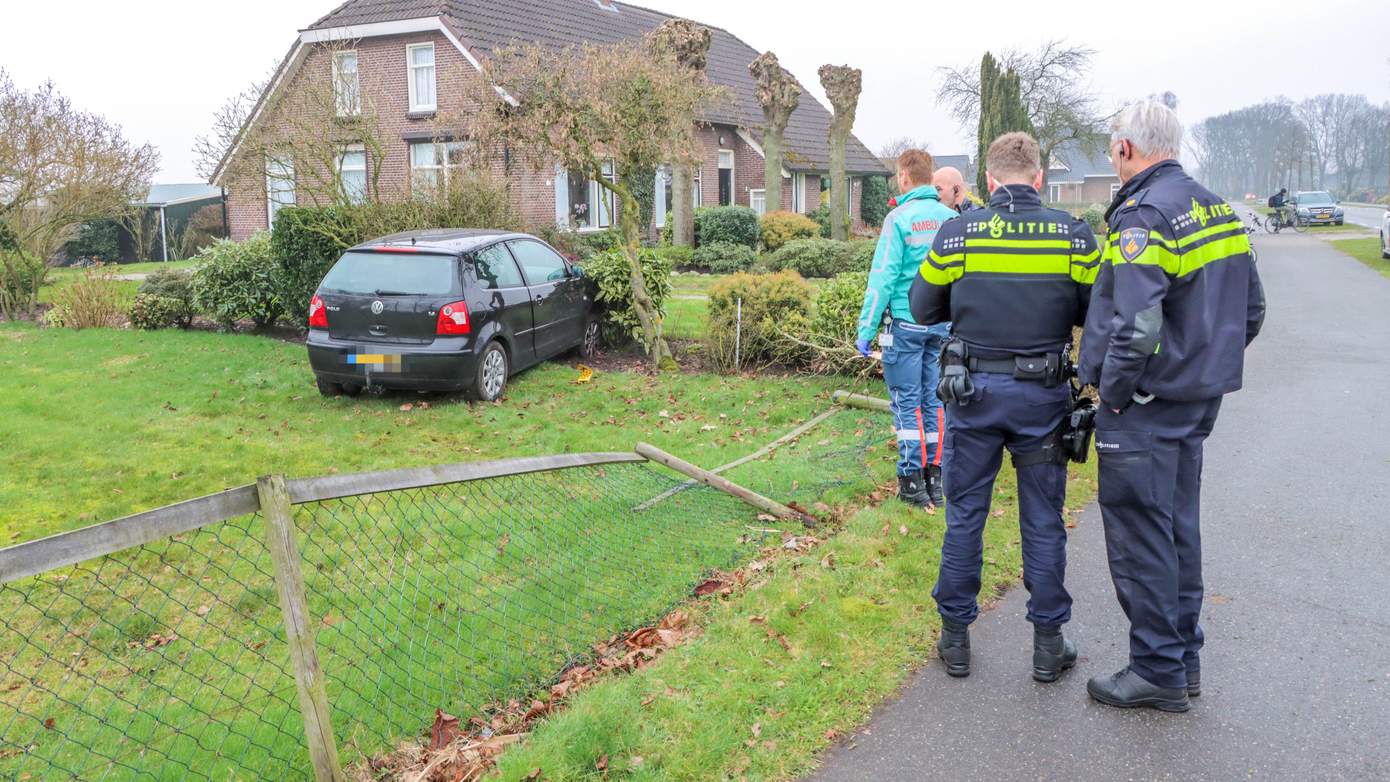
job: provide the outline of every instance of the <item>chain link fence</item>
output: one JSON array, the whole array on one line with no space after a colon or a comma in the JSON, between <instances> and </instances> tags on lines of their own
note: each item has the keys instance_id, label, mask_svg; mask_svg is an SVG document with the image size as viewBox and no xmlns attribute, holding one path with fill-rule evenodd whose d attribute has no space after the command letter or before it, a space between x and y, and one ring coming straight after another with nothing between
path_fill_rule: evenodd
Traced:
<instances>
[{"instance_id":1,"label":"chain link fence","mask_svg":"<svg viewBox=\"0 0 1390 782\"><path fill-rule=\"evenodd\" d=\"M315 772L313 704L320 702L334 763L343 767L422 733L438 710L480 716L512 699L524 700L590 655L593 644L656 620L682 601L710 570L730 568L797 523L776 522L728 493L680 479L633 454L593 454L290 481L280 514L268 504L267 482L0 551L0 778L22 780L309 779ZM845 411L729 472L761 491L806 503L854 475L861 481L886 431L862 411Z\"/></svg>"}]
</instances>

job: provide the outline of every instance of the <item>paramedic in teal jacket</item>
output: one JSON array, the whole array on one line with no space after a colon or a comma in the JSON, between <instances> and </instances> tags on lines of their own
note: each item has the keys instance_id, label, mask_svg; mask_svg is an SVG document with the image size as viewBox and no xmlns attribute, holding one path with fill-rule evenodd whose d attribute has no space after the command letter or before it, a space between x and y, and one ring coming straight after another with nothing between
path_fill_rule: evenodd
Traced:
<instances>
[{"instance_id":1,"label":"paramedic in teal jacket","mask_svg":"<svg viewBox=\"0 0 1390 782\"><path fill-rule=\"evenodd\" d=\"M943 413L936 391L939 369L939 353L950 332L949 322L930 327L916 324L911 313L908 292L942 224L958 214L940 201L937 189L932 184L935 163L927 152L915 149L904 152L898 159L899 205L886 217L876 250L859 321L856 348L867 357L875 335L887 319L886 338L880 338L884 375L894 418L899 450L899 499L924 509L943 504L941 473Z\"/></svg>"}]
</instances>

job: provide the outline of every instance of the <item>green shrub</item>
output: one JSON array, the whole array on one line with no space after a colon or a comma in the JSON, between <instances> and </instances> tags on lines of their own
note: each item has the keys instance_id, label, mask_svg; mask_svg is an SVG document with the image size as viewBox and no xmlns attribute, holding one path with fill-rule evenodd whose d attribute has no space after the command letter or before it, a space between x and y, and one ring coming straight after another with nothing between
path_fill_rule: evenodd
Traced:
<instances>
[{"instance_id":1,"label":"green shrub","mask_svg":"<svg viewBox=\"0 0 1390 782\"><path fill-rule=\"evenodd\" d=\"M695 249L687 246L664 246L655 249L656 254L661 258L669 263L674 270L688 270L695 266L694 257Z\"/></svg>"},{"instance_id":2,"label":"green shrub","mask_svg":"<svg viewBox=\"0 0 1390 782\"><path fill-rule=\"evenodd\" d=\"M186 320L188 309L186 302L172 297L147 293L137 293L128 314L131 325L136 329L153 330L175 327L186 328Z\"/></svg>"},{"instance_id":3,"label":"green shrub","mask_svg":"<svg viewBox=\"0 0 1390 782\"><path fill-rule=\"evenodd\" d=\"M741 271L747 271L757 259L757 254L753 249L744 245L723 243L703 245L694 251L691 265L714 274L729 274Z\"/></svg>"},{"instance_id":4,"label":"green shrub","mask_svg":"<svg viewBox=\"0 0 1390 782\"><path fill-rule=\"evenodd\" d=\"M89 259L109 264L119 262L119 231L117 221L110 219L99 219L84 223L80 226L76 237L69 241L65 247L68 257L74 259Z\"/></svg>"},{"instance_id":5,"label":"green shrub","mask_svg":"<svg viewBox=\"0 0 1390 782\"><path fill-rule=\"evenodd\" d=\"M854 243L816 238L793 240L765 259L772 270L793 270L805 277L826 278L842 272L855 270L856 252Z\"/></svg>"},{"instance_id":6,"label":"green shrub","mask_svg":"<svg viewBox=\"0 0 1390 782\"><path fill-rule=\"evenodd\" d=\"M763 247L769 252L774 252L790 241L818 237L820 233L820 226L808 216L788 211L779 211L766 214L762 219L761 224Z\"/></svg>"},{"instance_id":7,"label":"green shrub","mask_svg":"<svg viewBox=\"0 0 1390 782\"><path fill-rule=\"evenodd\" d=\"M121 326L128 307L126 288L107 267L98 266L85 269L75 280L56 286L53 292L49 323L57 323L67 328L77 329L90 328L113 328Z\"/></svg>"},{"instance_id":8,"label":"green shrub","mask_svg":"<svg viewBox=\"0 0 1390 782\"><path fill-rule=\"evenodd\" d=\"M625 252L616 249L594 255L583 263L584 275L596 281L598 288L597 299L601 306L601 323L605 342L610 345L622 345L642 338L641 324L632 303L631 268ZM671 263L650 249L644 248L639 253L639 260L648 293L660 311L664 312L664 304L671 291Z\"/></svg>"},{"instance_id":9,"label":"green shrub","mask_svg":"<svg viewBox=\"0 0 1390 782\"><path fill-rule=\"evenodd\" d=\"M878 242L874 240L853 240L849 242L850 247L845 258L844 266L839 273L867 272L871 270Z\"/></svg>"},{"instance_id":10,"label":"green shrub","mask_svg":"<svg viewBox=\"0 0 1390 782\"><path fill-rule=\"evenodd\" d=\"M807 358L807 349L796 340L808 330L811 304L811 287L796 273L789 271L765 275L739 273L715 283L711 288L706 342L709 359L720 369L735 369L736 342L738 346L739 367L778 365L795 366ZM738 325L741 299L741 326Z\"/></svg>"},{"instance_id":11,"label":"green shrub","mask_svg":"<svg viewBox=\"0 0 1390 782\"><path fill-rule=\"evenodd\" d=\"M868 226L878 226L882 224L890 210L888 203L890 198L889 187L887 178L880 176L869 176L864 178L861 193L861 221Z\"/></svg>"},{"instance_id":12,"label":"green shrub","mask_svg":"<svg viewBox=\"0 0 1390 782\"><path fill-rule=\"evenodd\" d=\"M193 276L193 301L196 309L207 314L223 328L230 329L239 321L249 320L258 328L271 324L286 311L277 293L276 266L271 254L271 238L269 234L259 233L240 243L227 240L217 241L198 255L200 263ZM289 311L288 316L298 322L294 315L303 316L307 310L307 299L305 309L299 312Z\"/></svg>"},{"instance_id":13,"label":"green shrub","mask_svg":"<svg viewBox=\"0 0 1390 782\"><path fill-rule=\"evenodd\" d=\"M820 236L827 239L831 238L832 232L830 210L830 206L828 202L822 202L819 207L807 215L820 226Z\"/></svg>"},{"instance_id":14,"label":"green shrub","mask_svg":"<svg viewBox=\"0 0 1390 782\"><path fill-rule=\"evenodd\" d=\"M660 230L660 244L663 246L673 246L673 231L674 219L673 212L667 210L664 222Z\"/></svg>"},{"instance_id":15,"label":"green shrub","mask_svg":"<svg viewBox=\"0 0 1390 782\"><path fill-rule=\"evenodd\" d=\"M1098 204L1092 204L1082 211L1080 216L1091 228L1098 238L1106 235L1105 207Z\"/></svg>"},{"instance_id":16,"label":"green shrub","mask_svg":"<svg viewBox=\"0 0 1390 782\"><path fill-rule=\"evenodd\" d=\"M605 252L619 248L623 242L619 232L613 229L609 229L580 235L582 243L590 250L590 254Z\"/></svg>"},{"instance_id":17,"label":"green shrub","mask_svg":"<svg viewBox=\"0 0 1390 782\"><path fill-rule=\"evenodd\" d=\"M695 225L696 245L715 244L721 243L740 244L756 249L760 238L759 217L753 209L740 206L701 207L695 211Z\"/></svg>"},{"instance_id":18,"label":"green shrub","mask_svg":"<svg viewBox=\"0 0 1390 782\"><path fill-rule=\"evenodd\" d=\"M867 272L853 272L838 275L820 286L815 297L815 315L804 340L815 347L809 367L816 371L835 373L867 372L873 368L873 364L859 356L854 346L868 278Z\"/></svg>"},{"instance_id":19,"label":"green shrub","mask_svg":"<svg viewBox=\"0 0 1390 782\"><path fill-rule=\"evenodd\" d=\"M188 270L172 269L160 269L148 275L138 288L136 302L139 303L139 296L153 296L179 304L174 319L169 325L186 329L190 327L195 310L193 300L193 272ZM136 328L145 328L136 323ZM170 306L165 303L159 306Z\"/></svg>"},{"instance_id":20,"label":"green shrub","mask_svg":"<svg viewBox=\"0 0 1390 782\"><path fill-rule=\"evenodd\" d=\"M273 265L271 284L275 298L285 313L307 313L309 302L322 279L346 248L369 238L362 226L364 213L351 208L329 207L285 207L278 212L267 246Z\"/></svg>"},{"instance_id":21,"label":"green shrub","mask_svg":"<svg viewBox=\"0 0 1390 782\"><path fill-rule=\"evenodd\" d=\"M576 231L558 226L552 222L544 222L530 228L529 233L546 242L572 262L580 262L594 253L584 239L584 236Z\"/></svg>"}]
</instances>

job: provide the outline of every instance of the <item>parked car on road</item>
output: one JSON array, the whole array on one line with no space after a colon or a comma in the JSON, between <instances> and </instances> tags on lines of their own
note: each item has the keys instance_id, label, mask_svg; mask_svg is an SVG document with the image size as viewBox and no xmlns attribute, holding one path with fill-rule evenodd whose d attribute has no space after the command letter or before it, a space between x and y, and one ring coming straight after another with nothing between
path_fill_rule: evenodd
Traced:
<instances>
[{"instance_id":1,"label":"parked car on road","mask_svg":"<svg viewBox=\"0 0 1390 782\"><path fill-rule=\"evenodd\" d=\"M1390 259L1390 208L1388 208L1382 219L1380 231L1380 239L1382 259Z\"/></svg>"},{"instance_id":2,"label":"parked car on road","mask_svg":"<svg viewBox=\"0 0 1390 782\"><path fill-rule=\"evenodd\" d=\"M1303 222L1310 225L1343 225L1345 219L1344 210L1328 191L1299 191L1290 202L1296 210L1298 218Z\"/></svg>"},{"instance_id":3,"label":"parked car on road","mask_svg":"<svg viewBox=\"0 0 1390 782\"><path fill-rule=\"evenodd\" d=\"M465 391L474 398L490 402L500 397L510 376L540 362L576 349L587 358L598 348L599 324L595 309L596 285L549 245L527 234L477 230L437 230L393 235L361 244L346 251L325 276L309 304L307 348L320 392L326 396L355 395L366 389Z\"/></svg>"}]
</instances>

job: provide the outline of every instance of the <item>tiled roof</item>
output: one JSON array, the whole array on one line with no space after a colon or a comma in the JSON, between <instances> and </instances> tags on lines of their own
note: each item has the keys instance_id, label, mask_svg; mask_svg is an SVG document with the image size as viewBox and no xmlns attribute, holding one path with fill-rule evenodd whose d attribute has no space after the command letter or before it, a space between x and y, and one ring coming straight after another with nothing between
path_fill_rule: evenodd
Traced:
<instances>
[{"instance_id":1,"label":"tiled roof","mask_svg":"<svg viewBox=\"0 0 1390 782\"><path fill-rule=\"evenodd\" d=\"M1083 150L1079 144L1069 142L1061 145L1054 152L1048 175L1049 182L1080 182L1089 177L1116 177L1117 175L1107 155L1103 153L1089 153Z\"/></svg>"},{"instance_id":2,"label":"tiled roof","mask_svg":"<svg viewBox=\"0 0 1390 782\"><path fill-rule=\"evenodd\" d=\"M308 28L342 27L417 18L440 16L475 54L484 56L515 43L535 43L553 48L582 43L609 44L641 37L673 16L622 3L612 3L605 7L596 0L349 0ZM735 99L709 113L707 121L747 128L759 139L763 118L748 65L760 54L728 31L712 27L713 38L707 71L712 82L732 88ZM785 134L786 166L789 170L828 171L828 143L831 113L804 89L803 96ZM886 173L880 162L857 138L851 137L847 150L847 166L852 173Z\"/></svg>"}]
</instances>

